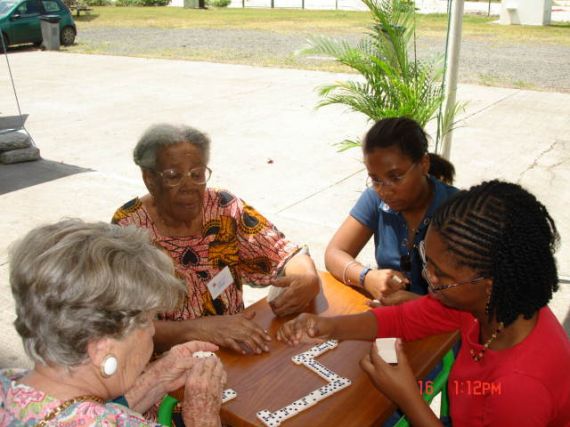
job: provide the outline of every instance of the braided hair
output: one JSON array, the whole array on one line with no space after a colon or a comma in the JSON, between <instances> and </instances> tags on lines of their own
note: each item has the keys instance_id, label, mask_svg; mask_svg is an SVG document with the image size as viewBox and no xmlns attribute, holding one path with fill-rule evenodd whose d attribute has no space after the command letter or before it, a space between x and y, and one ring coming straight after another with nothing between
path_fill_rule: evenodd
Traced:
<instances>
[{"instance_id":1,"label":"braided hair","mask_svg":"<svg viewBox=\"0 0 570 427\"><path fill-rule=\"evenodd\" d=\"M432 218L431 226L438 231L459 265L473 269L482 276L493 279L493 287L488 306L488 317L496 316L497 320L508 326L521 314L528 320L542 307L546 305L558 289L558 276L554 255L559 239L555 224L544 205L519 185L493 180L473 187L467 191L462 191L442 205Z\"/></svg>"}]
</instances>

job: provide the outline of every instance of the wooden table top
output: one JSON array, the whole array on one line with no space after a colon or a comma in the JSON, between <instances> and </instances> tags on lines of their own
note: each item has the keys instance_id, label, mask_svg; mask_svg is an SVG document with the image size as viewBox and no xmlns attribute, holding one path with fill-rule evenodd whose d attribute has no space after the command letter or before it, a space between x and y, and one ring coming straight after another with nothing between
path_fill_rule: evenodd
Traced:
<instances>
[{"instance_id":1,"label":"wooden table top","mask_svg":"<svg viewBox=\"0 0 570 427\"><path fill-rule=\"evenodd\" d=\"M235 352L220 350L218 354L228 374L227 388L232 388L238 393L236 398L222 405L221 416L223 423L236 427L264 425L256 416L257 412L264 409L274 412L326 384L324 380L304 366L292 363L291 357L309 349L314 344L307 344L291 347L274 340L269 344L271 352L260 355L241 355ZM325 426L329 425L360 426L380 425L395 411L395 406L376 389L359 365L359 361L370 349L371 343L362 341L344 341L339 343L338 347L319 356L318 361L339 375L352 380L352 385L342 390L295 416L283 422L283 427ZM330 316L363 312L370 308L365 304L366 297L338 281L328 273L321 273L322 290L313 303L305 311ZM458 337L457 332L429 337L421 340L404 343L405 352L417 378L423 378L437 363L451 347ZM269 331L272 337L283 323L293 317L279 318L274 315L266 300L262 299L245 311L256 311L255 322ZM183 394L183 388L172 394L181 401Z\"/></svg>"}]
</instances>

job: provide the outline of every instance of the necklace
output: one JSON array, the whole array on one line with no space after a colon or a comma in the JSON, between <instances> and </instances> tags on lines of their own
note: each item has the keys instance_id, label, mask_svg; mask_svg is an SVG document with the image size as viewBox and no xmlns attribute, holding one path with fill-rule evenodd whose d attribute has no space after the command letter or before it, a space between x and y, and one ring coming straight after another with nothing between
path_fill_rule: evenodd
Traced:
<instances>
[{"instance_id":1,"label":"necklace","mask_svg":"<svg viewBox=\"0 0 570 427\"><path fill-rule=\"evenodd\" d=\"M470 349L470 353L472 357L475 362L479 362L483 357L485 353L490 345L504 329L504 323L502 322L501 321L491 336L483 346L483 350L482 348L477 354L473 349Z\"/></svg>"},{"instance_id":2,"label":"necklace","mask_svg":"<svg viewBox=\"0 0 570 427\"><path fill-rule=\"evenodd\" d=\"M46 427L48 422L54 419L63 411L72 405L79 402L88 401L93 401L97 403L104 404L105 400L97 396L93 395L83 395L65 401L46 415L46 416L35 425L38 427Z\"/></svg>"}]
</instances>

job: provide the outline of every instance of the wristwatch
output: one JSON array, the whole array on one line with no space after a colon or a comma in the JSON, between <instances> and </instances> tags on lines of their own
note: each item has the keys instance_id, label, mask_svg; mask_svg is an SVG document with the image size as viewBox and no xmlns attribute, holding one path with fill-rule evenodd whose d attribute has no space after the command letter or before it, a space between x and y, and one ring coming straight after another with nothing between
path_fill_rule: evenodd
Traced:
<instances>
[{"instance_id":1,"label":"wristwatch","mask_svg":"<svg viewBox=\"0 0 570 427\"><path fill-rule=\"evenodd\" d=\"M361 271L359 277L359 284L363 289L364 287L364 283L366 275L372 270L371 267L365 266Z\"/></svg>"}]
</instances>

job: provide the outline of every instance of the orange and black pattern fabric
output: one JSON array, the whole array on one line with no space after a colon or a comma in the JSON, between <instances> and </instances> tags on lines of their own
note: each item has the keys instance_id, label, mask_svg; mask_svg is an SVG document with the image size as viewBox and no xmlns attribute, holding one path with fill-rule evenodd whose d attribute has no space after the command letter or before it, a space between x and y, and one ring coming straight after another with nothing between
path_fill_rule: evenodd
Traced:
<instances>
[{"instance_id":1,"label":"orange and black pattern fabric","mask_svg":"<svg viewBox=\"0 0 570 427\"><path fill-rule=\"evenodd\" d=\"M202 230L200 236L184 237L171 237L161 235L145 207L138 197L129 201L115 212L112 222L123 226L134 225L148 230L154 243L168 252L174 261L177 273L188 285L188 296L183 307L175 312L164 313L159 317L164 320L183 320L218 314L235 314L243 310L242 283L247 283L258 286L266 286L280 271L288 260L299 251L299 247L290 241L270 222L252 207L228 191L207 188L204 197ZM206 284L226 266L230 268L234 281L216 300L212 300Z\"/></svg>"}]
</instances>

